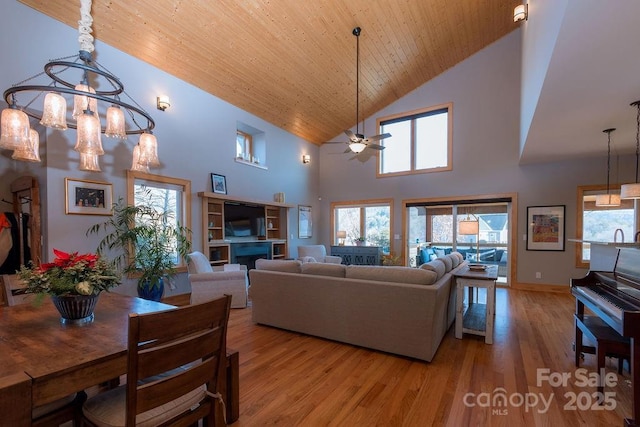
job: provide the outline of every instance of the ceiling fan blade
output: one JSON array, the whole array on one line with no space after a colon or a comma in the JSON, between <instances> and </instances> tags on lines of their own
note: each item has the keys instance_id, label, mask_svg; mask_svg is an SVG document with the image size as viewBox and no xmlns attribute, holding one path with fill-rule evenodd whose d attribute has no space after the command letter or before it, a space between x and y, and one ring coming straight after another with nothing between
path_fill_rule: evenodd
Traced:
<instances>
[{"instance_id":1,"label":"ceiling fan blade","mask_svg":"<svg viewBox=\"0 0 640 427\"><path fill-rule=\"evenodd\" d=\"M372 136L367 138L368 141L375 141L391 137L391 134L387 133L383 134L381 134Z\"/></svg>"},{"instance_id":2,"label":"ceiling fan blade","mask_svg":"<svg viewBox=\"0 0 640 427\"><path fill-rule=\"evenodd\" d=\"M349 153L353 151L349 148L348 148L343 152L343 154L345 153Z\"/></svg>"},{"instance_id":3,"label":"ceiling fan blade","mask_svg":"<svg viewBox=\"0 0 640 427\"><path fill-rule=\"evenodd\" d=\"M351 141L357 141L358 139L356 135L350 130L345 130L344 133L348 136Z\"/></svg>"},{"instance_id":4,"label":"ceiling fan blade","mask_svg":"<svg viewBox=\"0 0 640 427\"><path fill-rule=\"evenodd\" d=\"M377 150L382 150L386 147L376 144L368 144L367 147L370 148Z\"/></svg>"},{"instance_id":5,"label":"ceiling fan blade","mask_svg":"<svg viewBox=\"0 0 640 427\"><path fill-rule=\"evenodd\" d=\"M324 142L324 144L349 144L348 142L340 141L327 141L329 142Z\"/></svg>"}]
</instances>

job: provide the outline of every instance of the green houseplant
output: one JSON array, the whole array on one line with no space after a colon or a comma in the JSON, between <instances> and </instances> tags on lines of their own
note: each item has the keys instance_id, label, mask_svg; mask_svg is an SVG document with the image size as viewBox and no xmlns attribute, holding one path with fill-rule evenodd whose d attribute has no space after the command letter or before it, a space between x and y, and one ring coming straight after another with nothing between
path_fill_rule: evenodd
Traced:
<instances>
[{"instance_id":1,"label":"green houseplant","mask_svg":"<svg viewBox=\"0 0 640 427\"><path fill-rule=\"evenodd\" d=\"M144 202L129 206L122 198L112 206L112 215L107 221L93 225L87 231L86 235L106 233L98 245L97 252L101 254L108 250L117 252L114 261L115 266L124 273L138 278L138 295L147 299L160 300L164 292L164 278L173 277L176 272L176 263L180 260L186 260L186 256L191 250L191 231L177 222L173 213L163 208L161 203L155 202L153 197L147 190Z\"/></svg>"}]
</instances>

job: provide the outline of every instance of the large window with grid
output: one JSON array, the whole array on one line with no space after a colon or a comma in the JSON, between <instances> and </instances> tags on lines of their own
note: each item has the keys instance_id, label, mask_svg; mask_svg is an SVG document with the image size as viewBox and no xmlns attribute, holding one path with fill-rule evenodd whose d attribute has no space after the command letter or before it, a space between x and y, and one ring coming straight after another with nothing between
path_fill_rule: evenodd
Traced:
<instances>
[{"instance_id":1,"label":"large window with grid","mask_svg":"<svg viewBox=\"0 0 640 427\"><path fill-rule=\"evenodd\" d=\"M356 245L359 240L363 242L362 244L368 246L380 246L385 253L390 253L392 215L391 208L392 204L392 200L374 200L370 201L337 203L332 203L332 212L334 228L334 244ZM343 242L339 240L338 233L340 230L346 232L346 237Z\"/></svg>"}]
</instances>

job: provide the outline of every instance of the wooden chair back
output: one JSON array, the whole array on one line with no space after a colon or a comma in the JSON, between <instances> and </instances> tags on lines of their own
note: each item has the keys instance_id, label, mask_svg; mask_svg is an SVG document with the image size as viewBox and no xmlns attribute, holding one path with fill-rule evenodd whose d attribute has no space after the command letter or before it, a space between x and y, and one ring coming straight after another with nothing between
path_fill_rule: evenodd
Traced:
<instances>
[{"instance_id":1,"label":"wooden chair back","mask_svg":"<svg viewBox=\"0 0 640 427\"><path fill-rule=\"evenodd\" d=\"M35 294L25 294L24 292L26 287L23 281L19 279L18 275L0 275L0 281L3 289L0 290L4 292L4 298L6 302L6 305L12 306L30 302L35 298Z\"/></svg>"},{"instance_id":2,"label":"wooden chair back","mask_svg":"<svg viewBox=\"0 0 640 427\"><path fill-rule=\"evenodd\" d=\"M204 385L208 393L204 393L200 404L170 420L167 424L191 425L201 419L208 420L208 425L214 425L217 410L223 411L214 395L219 392L219 381L225 373L226 365L226 336L231 300L231 296L226 296L200 304L181 307L166 311L147 314L130 314L129 322L127 386L126 426L135 426L137 415L170 402Z\"/></svg>"}]
</instances>

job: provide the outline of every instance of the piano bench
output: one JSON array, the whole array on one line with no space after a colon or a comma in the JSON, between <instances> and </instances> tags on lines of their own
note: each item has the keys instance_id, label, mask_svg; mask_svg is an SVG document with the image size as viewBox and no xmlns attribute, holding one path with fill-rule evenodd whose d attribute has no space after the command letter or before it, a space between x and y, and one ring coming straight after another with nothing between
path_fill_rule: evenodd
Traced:
<instances>
[{"instance_id":1,"label":"piano bench","mask_svg":"<svg viewBox=\"0 0 640 427\"><path fill-rule=\"evenodd\" d=\"M596 354L597 360L597 372L600 373L605 366L605 357L608 356L618 358L618 374L622 373L623 362L625 359L630 361L630 338L622 336L599 317L598 316L580 315L575 314L575 366L579 367L581 353ZM583 345L583 335L595 344L595 347ZM598 387L597 391L602 392L604 387Z\"/></svg>"}]
</instances>

